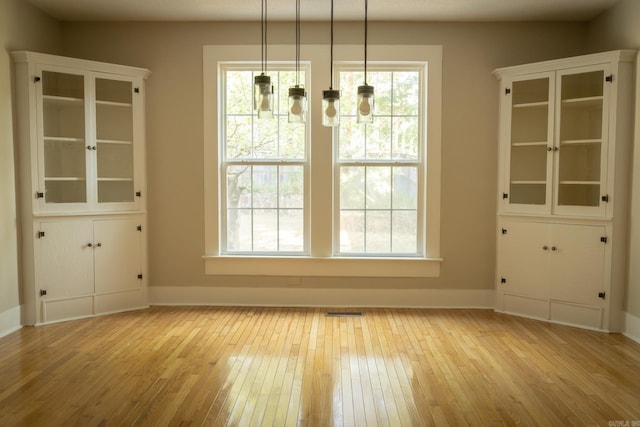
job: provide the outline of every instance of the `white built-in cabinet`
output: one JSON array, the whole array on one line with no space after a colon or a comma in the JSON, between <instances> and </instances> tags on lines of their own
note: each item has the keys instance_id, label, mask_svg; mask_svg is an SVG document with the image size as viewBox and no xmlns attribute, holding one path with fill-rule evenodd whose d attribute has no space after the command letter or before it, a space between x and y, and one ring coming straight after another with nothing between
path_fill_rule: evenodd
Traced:
<instances>
[{"instance_id":1,"label":"white built-in cabinet","mask_svg":"<svg viewBox=\"0 0 640 427\"><path fill-rule=\"evenodd\" d=\"M499 164L497 242L496 310L519 315L598 330L617 331L621 328L625 274L632 137L634 51L625 50L594 54L498 69L495 73L500 82Z\"/></svg>"},{"instance_id":2,"label":"white built-in cabinet","mask_svg":"<svg viewBox=\"0 0 640 427\"><path fill-rule=\"evenodd\" d=\"M23 324L37 324L140 308L148 305L147 298L144 83L150 72L145 69L31 52L14 52L19 142L19 174L22 238Z\"/></svg>"}]
</instances>

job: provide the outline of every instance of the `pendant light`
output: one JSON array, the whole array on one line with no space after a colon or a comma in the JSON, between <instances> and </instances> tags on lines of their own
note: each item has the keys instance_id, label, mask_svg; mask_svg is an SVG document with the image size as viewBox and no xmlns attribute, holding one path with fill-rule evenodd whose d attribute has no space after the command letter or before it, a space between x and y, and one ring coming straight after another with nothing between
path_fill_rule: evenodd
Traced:
<instances>
[{"instance_id":1,"label":"pendant light","mask_svg":"<svg viewBox=\"0 0 640 427\"><path fill-rule=\"evenodd\" d=\"M261 74L254 77L254 109L258 114L258 118L273 118L274 93L274 89L269 75L265 75L267 60L267 0L261 0Z\"/></svg>"},{"instance_id":2,"label":"pendant light","mask_svg":"<svg viewBox=\"0 0 640 427\"><path fill-rule=\"evenodd\" d=\"M367 84L367 52L368 20L368 0L365 0L364 36L364 85L358 86L357 91L357 123L372 123L373 121L374 108L375 104L374 87Z\"/></svg>"},{"instance_id":3,"label":"pendant light","mask_svg":"<svg viewBox=\"0 0 640 427\"><path fill-rule=\"evenodd\" d=\"M338 126L340 123L340 91L332 89L333 77L333 56L334 34L334 1L331 0L330 39L330 82L329 89L323 91L322 108L322 122L323 126L332 127Z\"/></svg>"},{"instance_id":4,"label":"pendant light","mask_svg":"<svg viewBox=\"0 0 640 427\"><path fill-rule=\"evenodd\" d=\"M296 59L295 63L296 67L296 82L295 86L290 87L288 92L289 96L288 109L288 119L289 123L303 123L306 121L307 101L306 90L300 86L300 14L300 0L296 0Z\"/></svg>"}]
</instances>

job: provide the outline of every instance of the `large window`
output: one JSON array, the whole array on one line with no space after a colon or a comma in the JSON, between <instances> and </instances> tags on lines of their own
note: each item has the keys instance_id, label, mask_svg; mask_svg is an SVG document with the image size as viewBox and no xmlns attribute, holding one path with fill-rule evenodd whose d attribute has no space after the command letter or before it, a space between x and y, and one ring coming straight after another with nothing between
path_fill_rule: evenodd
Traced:
<instances>
[{"instance_id":1,"label":"large window","mask_svg":"<svg viewBox=\"0 0 640 427\"><path fill-rule=\"evenodd\" d=\"M221 180L225 185L221 200L221 225L225 233L221 234L222 252L226 254L265 254L280 253L302 254L307 252L305 225L306 221L306 199L307 141L304 123L288 124L287 107L287 89L296 83L296 71L282 67L270 70L275 96L274 119L258 119L257 114L253 109L253 88L254 76L259 72L259 65L239 67L239 65L220 63L221 94L220 139L222 143L220 172ZM304 70L300 77L304 83Z\"/></svg>"},{"instance_id":2,"label":"large window","mask_svg":"<svg viewBox=\"0 0 640 427\"><path fill-rule=\"evenodd\" d=\"M367 77L368 83L375 87L376 97L375 120L370 124L357 124L356 119L356 88L364 79L363 72L343 67L338 68L340 88L344 88L341 123L336 144L336 211L334 223L339 224L335 252L343 255L418 256L424 254L423 245L424 216L423 212L424 162L423 101L423 66L396 63L372 65Z\"/></svg>"},{"instance_id":3,"label":"large window","mask_svg":"<svg viewBox=\"0 0 640 427\"><path fill-rule=\"evenodd\" d=\"M205 264L207 274L237 275L429 277L438 276L440 263L440 121L442 52L440 46L369 46L368 83L375 87L376 103L374 123L365 125L356 123L356 88L364 82L360 46L338 45L335 50L335 87L341 90L341 125L337 128L322 127L320 114L321 92L329 87L328 45L302 45L303 81L308 93L309 110L306 124L288 124L286 111L287 89L296 82L292 61L295 46L270 46L268 74L274 83L276 96L275 119L259 119L252 108L253 79L259 68L260 46L205 46L203 61L204 82Z\"/></svg>"}]
</instances>

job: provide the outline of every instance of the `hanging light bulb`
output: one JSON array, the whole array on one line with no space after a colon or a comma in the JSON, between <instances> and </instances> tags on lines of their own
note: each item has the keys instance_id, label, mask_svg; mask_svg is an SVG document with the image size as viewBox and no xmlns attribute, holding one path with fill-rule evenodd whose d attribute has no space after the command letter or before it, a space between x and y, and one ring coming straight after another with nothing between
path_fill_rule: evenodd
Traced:
<instances>
[{"instance_id":1,"label":"hanging light bulb","mask_svg":"<svg viewBox=\"0 0 640 427\"><path fill-rule=\"evenodd\" d=\"M367 84L367 53L368 19L368 0L365 0L364 41L364 85L359 86L357 90L357 123L373 123L373 117L375 104L374 87Z\"/></svg>"},{"instance_id":2,"label":"hanging light bulb","mask_svg":"<svg viewBox=\"0 0 640 427\"><path fill-rule=\"evenodd\" d=\"M306 95L306 90L297 85L289 88L289 104L288 119L289 123L304 123L306 120L307 100Z\"/></svg>"},{"instance_id":3,"label":"hanging light bulb","mask_svg":"<svg viewBox=\"0 0 640 427\"><path fill-rule=\"evenodd\" d=\"M322 108L322 126L333 127L340 125L340 92L337 90L330 89L323 91Z\"/></svg>"},{"instance_id":4,"label":"hanging light bulb","mask_svg":"<svg viewBox=\"0 0 640 427\"><path fill-rule=\"evenodd\" d=\"M374 87L366 84L358 87L357 92L357 104L358 108L357 113L357 123L369 123L373 122L373 113L375 104Z\"/></svg>"},{"instance_id":5,"label":"hanging light bulb","mask_svg":"<svg viewBox=\"0 0 640 427\"><path fill-rule=\"evenodd\" d=\"M289 98L288 123L304 123L306 120L307 100L306 95L306 90L299 84L300 68L300 0L296 0L296 85L289 88Z\"/></svg>"},{"instance_id":6,"label":"hanging light bulb","mask_svg":"<svg viewBox=\"0 0 640 427\"><path fill-rule=\"evenodd\" d=\"M340 91L332 88L331 84L333 81L333 44L334 7L333 0L331 0L330 40L330 78L331 80L329 89L323 91L322 108L322 126L331 127L339 126L340 122Z\"/></svg>"},{"instance_id":7,"label":"hanging light bulb","mask_svg":"<svg viewBox=\"0 0 640 427\"><path fill-rule=\"evenodd\" d=\"M274 90L271 81L270 77L263 74L261 74L254 77L254 109L258 114L258 118L273 118L273 109L274 99L273 94Z\"/></svg>"},{"instance_id":8,"label":"hanging light bulb","mask_svg":"<svg viewBox=\"0 0 640 427\"><path fill-rule=\"evenodd\" d=\"M269 75L265 75L267 60L267 0L261 0L261 74L254 77L254 111L257 111L259 119L264 118L273 118L274 96L273 98L274 89Z\"/></svg>"}]
</instances>

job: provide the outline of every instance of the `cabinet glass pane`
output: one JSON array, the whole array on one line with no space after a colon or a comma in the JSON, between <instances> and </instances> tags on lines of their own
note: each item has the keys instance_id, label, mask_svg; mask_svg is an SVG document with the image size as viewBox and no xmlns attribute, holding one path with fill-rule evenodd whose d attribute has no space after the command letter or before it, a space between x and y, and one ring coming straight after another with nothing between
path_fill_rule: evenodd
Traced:
<instances>
[{"instance_id":1,"label":"cabinet glass pane","mask_svg":"<svg viewBox=\"0 0 640 427\"><path fill-rule=\"evenodd\" d=\"M98 178L122 178L133 179L133 145L129 143L99 143L97 147L97 156Z\"/></svg>"},{"instance_id":2,"label":"cabinet glass pane","mask_svg":"<svg viewBox=\"0 0 640 427\"><path fill-rule=\"evenodd\" d=\"M544 102L549 102L549 78L540 78L540 79L517 81L513 83L512 96L513 104L524 104Z\"/></svg>"},{"instance_id":3,"label":"cabinet glass pane","mask_svg":"<svg viewBox=\"0 0 640 427\"><path fill-rule=\"evenodd\" d=\"M97 151L98 193L98 203L129 202L134 201L133 176L133 146L131 143L99 142Z\"/></svg>"},{"instance_id":4,"label":"cabinet glass pane","mask_svg":"<svg viewBox=\"0 0 640 427\"><path fill-rule=\"evenodd\" d=\"M85 158L87 150L82 142L75 141L53 140L44 139L44 156L45 178L60 177L84 179L86 176L86 162Z\"/></svg>"},{"instance_id":5,"label":"cabinet glass pane","mask_svg":"<svg viewBox=\"0 0 640 427\"><path fill-rule=\"evenodd\" d=\"M96 103L96 136L98 140L132 141L133 135L133 119L131 106L126 106Z\"/></svg>"},{"instance_id":6,"label":"cabinet glass pane","mask_svg":"<svg viewBox=\"0 0 640 427\"><path fill-rule=\"evenodd\" d=\"M49 71L43 71L42 76L42 88L44 96L59 97L67 98L84 99L84 75L62 73Z\"/></svg>"},{"instance_id":7,"label":"cabinet glass pane","mask_svg":"<svg viewBox=\"0 0 640 427\"><path fill-rule=\"evenodd\" d=\"M128 81L113 80L100 78L96 78L96 100L99 101L130 104L132 103L132 83Z\"/></svg>"},{"instance_id":8,"label":"cabinet glass pane","mask_svg":"<svg viewBox=\"0 0 640 427\"><path fill-rule=\"evenodd\" d=\"M601 143L587 143L581 144L562 145L558 153L560 161L559 176L561 182L566 181L589 181L596 182L600 180L600 171Z\"/></svg>"},{"instance_id":9,"label":"cabinet glass pane","mask_svg":"<svg viewBox=\"0 0 640 427\"><path fill-rule=\"evenodd\" d=\"M83 203L87 201L86 190L86 181L82 180L69 180L45 179L45 203Z\"/></svg>"},{"instance_id":10,"label":"cabinet glass pane","mask_svg":"<svg viewBox=\"0 0 640 427\"><path fill-rule=\"evenodd\" d=\"M523 204L542 205L546 204L546 184L520 183L511 183L509 199L511 204Z\"/></svg>"},{"instance_id":11,"label":"cabinet glass pane","mask_svg":"<svg viewBox=\"0 0 640 427\"><path fill-rule=\"evenodd\" d=\"M600 140L602 137L602 98L596 99L579 100L573 99L562 102L561 112L560 141Z\"/></svg>"},{"instance_id":12,"label":"cabinet glass pane","mask_svg":"<svg viewBox=\"0 0 640 427\"><path fill-rule=\"evenodd\" d=\"M599 206L600 200L600 186L598 185L571 183L566 184L560 183L558 190L558 205L567 206L592 206L596 207Z\"/></svg>"},{"instance_id":13,"label":"cabinet glass pane","mask_svg":"<svg viewBox=\"0 0 640 427\"><path fill-rule=\"evenodd\" d=\"M548 105L542 106L521 106L523 107L514 106L512 112L512 116L511 139L512 143L538 142L546 145L548 133Z\"/></svg>"},{"instance_id":14,"label":"cabinet glass pane","mask_svg":"<svg viewBox=\"0 0 640 427\"><path fill-rule=\"evenodd\" d=\"M558 188L558 205L567 206L599 206L600 200L601 156L601 145L603 141L603 98L604 70L561 76L560 147L557 158L559 179Z\"/></svg>"},{"instance_id":15,"label":"cabinet glass pane","mask_svg":"<svg viewBox=\"0 0 640 427\"><path fill-rule=\"evenodd\" d=\"M84 88L84 76L80 75L48 71L42 71L42 108L45 196L45 203L83 203L87 202L86 181L85 113Z\"/></svg>"},{"instance_id":16,"label":"cabinet glass pane","mask_svg":"<svg viewBox=\"0 0 640 427\"><path fill-rule=\"evenodd\" d=\"M133 120L132 97L133 90L131 82L98 78L96 82L96 128L97 150L98 198L98 203L130 202L134 201L134 194L133 177L134 173L133 160Z\"/></svg>"},{"instance_id":17,"label":"cabinet glass pane","mask_svg":"<svg viewBox=\"0 0 640 427\"><path fill-rule=\"evenodd\" d=\"M547 174L549 126L549 78L542 78L513 82L512 89L510 166L510 187L509 204L527 204L542 205L546 204Z\"/></svg>"},{"instance_id":18,"label":"cabinet glass pane","mask_svg":"<svg viewBox=\"0 0 640 427\"><path fill-rule=\"evenodd\" d=\"M511 150L511 181L539 181L540 184L544 184L546 180L546 173L547 153L546 146L514 146Z\"/></svg>"},{"instance_id":19,"label":"cabinet glass pane","mask_svg":"<svg viewBox=\"0 0 640 427\"><path fill-rule=\"evenodd\" d=\"M84 125L84 101L72 99L71 100L52 98L43 98L43 114L44 138L52 137L65 138L84 139L85 130Z\"/></svg>"},{"instance_id":20,"label":"cabinet glass pane","mask_svg":"<svg viewBox=\"0 0 640 427\"><path fill-rule=\"evenodd\" d=\"M130 202L134 202L134 195L133 180L98 180L98 202L101 203Z\"/></svg>"},{"instance_id":21,"label":"cabinet glass pane","mask_svg":"<svg viewBox=\"0 0 640 427\"><path fill-rule=\"evenodd\" d=\"M562 100L572 99L577 98L594 97L603 96L604 70L598 70L596 71L576 74L564 75L562 76L561 89L561 94Z\"/></svg>"}]
</instances>

